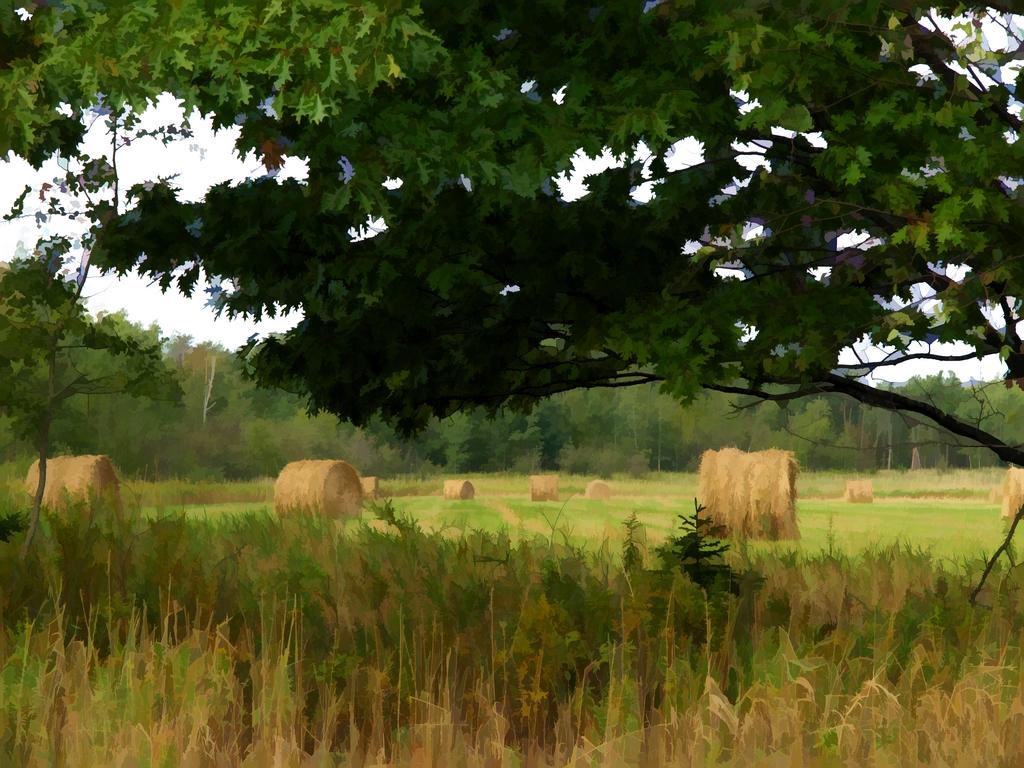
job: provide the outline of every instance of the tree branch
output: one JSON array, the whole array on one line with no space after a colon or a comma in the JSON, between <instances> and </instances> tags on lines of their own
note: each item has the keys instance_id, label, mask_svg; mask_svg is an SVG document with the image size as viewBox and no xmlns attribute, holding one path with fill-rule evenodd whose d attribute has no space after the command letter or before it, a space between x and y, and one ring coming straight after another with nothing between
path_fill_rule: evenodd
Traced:
<instances>
[{"instance_id":1,"label":"tree branch","mask_svg":"<svg viewBox=\"0 0 1024 768\"><path fill-rule=\"evenodd\" d=\"M1016 513L1004 539L987 563L978 583L972 591L969 600L972 605L977 604L976 600L1001 554L1007 551L1011 543L1016 529L1018 525L1024 517L1024 505Z\"/></svg>"},{"instance_id":2,"label":"tree branch","mask_svg":"<svg viewBox=\"0 0 1024 768\"><path fill-rule=\"evenodd\" d=\"M837 393L846 395L859 402L892 411L917 414L925 417L934 424L957 436L966 438L979 447L987 448L1007 463L1024 466L1024 446L1008 444L990 433L942 410L934 405L893 391L878 389L837 374L830 374L823 380L790 392L780 393L767 392L759 388L710 384L703 385L705 389L755 397L761 400L784 402L815 394Z\"/></svg>"},{"instance_id":3,"label":"tree branch","mask_svg":"<svg viewBox=\"0 0 1024 768\"><path fill-rule=\"evenodd\" d=\"M845 370L858 371L863 369L872 370L882 367L897 365L906 361L924 359L945 362L960 362L979 358L978 352L964 353L960 355L939 355L928 352L914 353L894 358L887 357L880 361L866 362L855 364L837 364L833 370Z\"/></svg>"}]
</instances>

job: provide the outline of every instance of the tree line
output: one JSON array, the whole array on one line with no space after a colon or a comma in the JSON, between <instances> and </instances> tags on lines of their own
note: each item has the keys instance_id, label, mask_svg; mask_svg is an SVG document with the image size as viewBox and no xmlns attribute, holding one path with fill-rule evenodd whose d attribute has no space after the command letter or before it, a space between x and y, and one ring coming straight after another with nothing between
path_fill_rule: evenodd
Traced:
<instances>
[{"instance_id":1,"label":"tree line","mask_svg":"<svg viewBox=\"0 0 1024 768\"><path fill-rule=\"evenodd\" d=\"M773 447L792 449L806 469L858 471L910 468L915 448L924 467L975 467L999 465L998 458L932 426L833 394L778 405L711 391L684 405L652 384L613 390L583 390L564 393L542 402L528 415L501 412L493 419L479 409L432 421L422 433L407 440L378 420L360 429L329 414L309 416L302 396L256 385L245 373L243 364L230 350L182 336L162 341L158 327L143 328L115 316L138 339L162 346L165 364L181 384L181 398L155 399L124 394L84 395L64 403L52 426L53 453L107 453L126 474L143 478L238 479L275 475L286 462L300 458L345 457L365 473L378 475L547 470L599 475L695 470L702 450L732 445L749 451ZM965 386L951 375L913 378L900 388L1011 440L1024 412L1024 392L997 384ZM0 461L27 465L33 448L15 436L9 417L0 416Z\"/></svg>"}]
</instances>

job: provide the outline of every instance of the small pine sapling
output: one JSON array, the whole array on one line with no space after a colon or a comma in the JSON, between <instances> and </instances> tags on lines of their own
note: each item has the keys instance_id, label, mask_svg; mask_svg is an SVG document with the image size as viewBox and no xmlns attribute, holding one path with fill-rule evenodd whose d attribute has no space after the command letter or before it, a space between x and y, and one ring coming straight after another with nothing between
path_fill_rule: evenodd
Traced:
<instances>
[{"instance_id":1,"label":"small pine sapling","mask_svg":"<svg viewBox=\"0 0 1024 768\"><path fill-rule=\"evenodd\" d=\"M726 529L701 514L707 509L694 499L695 512L691 515L678 515L682 534L671 536L667 542L656 550L667 570L678 567L695 583L707 590L721 580L726 582L731 588L735 582L735 574L731 566L723 561L723 555L731 547L719 539L726 534Z\"/></svg>"},{"instance_id":2,"label":"small pine sapling","mask_svg":"<svg viewBox=\"0 0 1024 768\"><path fill-rule=\"evenodd\" d=\"M622 547L622 558L624 570L628 573L632 572L641 567L643 563L643 554L639 539L639 532L642 527L634 510L624 523L626 534Z\"/></svg>"}]
</instances>

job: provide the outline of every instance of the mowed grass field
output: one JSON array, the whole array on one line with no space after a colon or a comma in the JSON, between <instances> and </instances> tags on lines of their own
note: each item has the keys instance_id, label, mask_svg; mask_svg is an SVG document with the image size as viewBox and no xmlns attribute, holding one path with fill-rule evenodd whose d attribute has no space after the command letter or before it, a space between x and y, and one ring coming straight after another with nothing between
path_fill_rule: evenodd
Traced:
<instances>
[{"instance_id":1,"label":"mowed grass field","mask_svg":"<svg viewBox=\"0 0 1024 768\"><path fill-rule=\"evenodd\" d=\"M796 550L805 552L832 551L853 555L865 550L897 543L957 561L990 553L1003 537L1006 526L999 513L999 503L989 500L989 492L1001 483L1003 470L978 470L887 472L861 476L828 472L803 472L798 482L798 519L802 538L798 542L752 543L754 549L775 551ZM644 479L612 477L613 497L605 502L583 498L586 483L593 477L561 475L559 502L531 502L526 475L467 475L477 489L474 501L447 501L440 495L444 478L382 478L382 495L391 498L397 512L416 520L426 531L506 531L515 539L541 536L594 549L607 546L617 551L624 536L623 522L635 511L652 546L665 540L678 523L677 514L691 512L698 487L697 474L661 474ZM271 479L244 483L201 484L125 482L125 493L148 517L182 509L191 516L215 518L248 513L273 514L273 484ZM851 504L841 500L846 480L860 477L872 480L876 500L871 504ZM363 520L374 520L372 508L366 509Z\"/></svg>"}]
</instances>

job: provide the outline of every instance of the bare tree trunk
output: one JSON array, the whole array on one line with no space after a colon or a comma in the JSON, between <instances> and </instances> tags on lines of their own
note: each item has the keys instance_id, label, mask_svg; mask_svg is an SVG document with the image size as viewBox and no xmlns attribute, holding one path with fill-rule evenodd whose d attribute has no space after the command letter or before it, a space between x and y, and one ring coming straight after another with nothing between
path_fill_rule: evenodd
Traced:
<instances>
[{"instance_id":1,"label":"bare tree trunk","mask_svg":"<svg viewBox=\"0 0 1024 768\"><path fill-rule=\"evenodd\" d=\"M893 446L892 448L893 432L893 413L890 411L888 415L888 447L887 470L891 470L892 466Z\"/></svg>"},{"instance_id":2,"label":"bare tree trunk","mask_svg":"<svg viewBox=\"0 0 1024 768\"><path fill-rule=\"evenodd\" d=\"M661 473L662 455L662 443L661 439L662 435L662 422L660 413L659 411L657 425L657 471Z\"/></svg>"},{"instance_id":3,"label":"bare tree trunk","mask_svg":"<svg viewBox=\"0 0 1024 768\"><path fill-rule=\"evenodd\" d=\"M32 547L32 543L36 536L36 532L39 528L39 515L43 505L43 495L46 489L46 454L48 453L49 439L47 438L44 443L40 443L39 456L39 480L36 484L36 494L32 501L32 515L29 522L29 531L25 538L25 542L22 546L22 560L26 559ZM49 433L49 422L44 429Z\"/></svg>"},{"instance_id":4,"label":"bare tree trunk","mask_svg":"<svg viewBox=\"0 0 1024 768\"><path fill-rule=\"evenodd\" d=\"M213 388L216 370L216 355L212 354L207 358L206 383L206 388L203 405L202 421L205 426L207 418L211 403L212 388Z\"/></svg>"}]
</instances>

